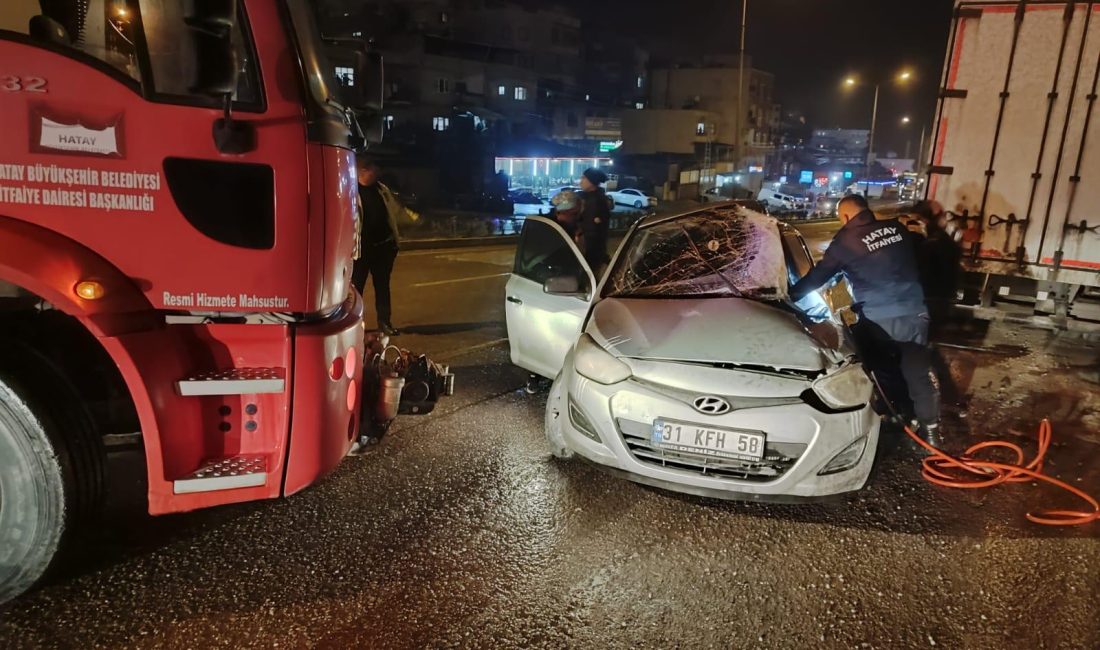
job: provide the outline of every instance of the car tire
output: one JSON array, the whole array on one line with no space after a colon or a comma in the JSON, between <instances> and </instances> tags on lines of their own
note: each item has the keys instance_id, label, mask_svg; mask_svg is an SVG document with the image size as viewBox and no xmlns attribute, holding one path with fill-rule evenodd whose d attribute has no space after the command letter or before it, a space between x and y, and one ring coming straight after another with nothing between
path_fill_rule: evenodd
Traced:
<instances>
[{"instance_id":1,"label":"car tire","mask_svg":"<svg viewBox=\"0 0 1100 650\"><path fill-rule=\"evenodd\" d=\"M637 209L641 209L643 204L642 203L640 200L634 202L634 207Z\"/></svg>"},{"instance_id":2,"label":"car tire","mask_svg":"<svg viewBox=\"0 0 1100 650\"><path fill-rule=\"evenodd\" d=\"M572 459L575 454L566 444L562 427L568 415L566 408L566 400L564 396L564 383L560 374L558 375L550 389L545 414L545 425L544 430L546 439L552 455L556 458L564 460Z\"/></svg>"},{"instance_id":3,"label":"car tire","mask_svg":"<svg viewBox=\"0 0 1100 650\"><path fill-rule=\"evenodd\" d=\"M60 374L53 372L48 360L28 350L16 347L0 369L0 603L10 600L34 586L47 572L71 531L84 519L98 511L102 503L104 460L102 443L76 393Z\"/></svg>"}]
</instances>

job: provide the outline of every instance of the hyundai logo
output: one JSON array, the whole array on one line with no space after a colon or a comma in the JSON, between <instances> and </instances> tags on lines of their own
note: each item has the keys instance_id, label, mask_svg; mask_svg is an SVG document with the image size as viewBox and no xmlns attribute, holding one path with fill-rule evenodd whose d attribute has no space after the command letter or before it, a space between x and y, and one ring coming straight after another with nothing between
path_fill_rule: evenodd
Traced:
<instances>
[{"instance_id":1,"label":"hyundai logo","mask_svg":"<svg viewBox=\"0 0 1100 650\"><path fill-rule=\"evenodd\" d=\"M693 405L696 410L707 415L721 415L731 411L731 405L726 400L719 397L711 396L703 396L695 399Z\"/></svg>"}]
</instances>

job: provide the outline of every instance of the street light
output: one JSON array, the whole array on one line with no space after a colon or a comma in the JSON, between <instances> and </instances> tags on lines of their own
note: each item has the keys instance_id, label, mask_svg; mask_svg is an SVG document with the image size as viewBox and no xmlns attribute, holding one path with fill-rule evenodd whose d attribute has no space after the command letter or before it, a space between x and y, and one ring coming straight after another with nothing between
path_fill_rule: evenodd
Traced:
<instances>
[{"instance_id":1,"label":"street light","mask_svg":"<svg viewBox=\"0 0 1100 650\"><path fill-rule=\"evenodd\" d=\"M905 116L901 118L901 123L905 125L909 124L912 120L907 116Z\"/></svg>"},{"instance_id":2,"label":"street light","mask_svg":"<svg viewBox=\"0 0 1100 650\"><path fill-rule=\"evenodd\" d=\"M881 82L874 84L874 97L871 127L869 134L869 138L868 151L865 166L865 188L869 190L869 181L871 161L871 157L874 151L874 141L877 122L877 115L879 95ZM909 70L905 69L898 72L894 78L896 83L903 84L911 80L914 74ZM854 76L848 76L844 81L844 86L850 89L855 87L861 85L858 78Z\"/></svg>"}]
</instances>

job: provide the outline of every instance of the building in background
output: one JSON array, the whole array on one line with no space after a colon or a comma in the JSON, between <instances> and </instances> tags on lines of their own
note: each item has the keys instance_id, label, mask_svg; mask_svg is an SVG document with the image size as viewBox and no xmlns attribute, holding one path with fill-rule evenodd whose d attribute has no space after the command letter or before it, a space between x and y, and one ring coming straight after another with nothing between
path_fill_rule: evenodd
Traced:
<instances>
[{"instance_id":1,"label":"building in background","mask_svg":"<svg viewBox=\"0 0 1100 650\"><path fill-rule=\"evenodd\" d=\"M865 129L837 129L815 129L809 144L809 151L820 164L832 164L852 166L859 166L867 160L869 143L869 131Z\"/></svg>"},{"instance_id":2,"label":"building in background","mask_svg":"<svg viewBox=\"0 0 1100 650\"><path fill-rule=\"evenodd\" d=\"M780 123L780 109L773 99L775 77L769 73L753 68L749 59L745 61L743 102L739 88L741 76L739 56L708 56L696 63L657 66L650 72L648 104L623 115L623 155L662 160L678 168L671 171L667 195L685 198L727 181L743 184L749 190L757 189L767 170L776 164L776 140Z\"/></svg>"},{"instance_id":3,"label":"building in background","mask_svg":"<svg viewBox=\"0 0 1100 650\"><path fill-rule=\"evenodd\" d=\"M486 186L499 187L497 160L579 160L589 157L614 157L624 177L641 177L656 184L665 197L691 196L722 182L740 182L751 188L778 160L779 109L773 100L775 78L745 61L743 99L738 89L739 57L714 55L694 62L652 66L647 51L628 35L602 24L585 24L576 13L556 5L524 0L318 0L323 7L322 29L326 35L363 38L385 57L385 142L373 151L397 166L417 167L416 173L407 173L433 186L416 189L429 203L457 193L483 193Z\"/></svg>"}]
</instances>

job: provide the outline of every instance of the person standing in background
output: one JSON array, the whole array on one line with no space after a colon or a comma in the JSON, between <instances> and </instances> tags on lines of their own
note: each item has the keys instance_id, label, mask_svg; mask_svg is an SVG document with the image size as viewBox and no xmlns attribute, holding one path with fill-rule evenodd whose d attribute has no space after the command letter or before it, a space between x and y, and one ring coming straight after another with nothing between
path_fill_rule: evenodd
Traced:
<instances>
[{"instance_id":1,"label":"person standing in background","mask_svg":"<svg viewBox=\"0 0 1100 650\"><path fill-rule=\"evenodd\" d=\"M604 172L594 168L585 170L580 180L581 193L581 209L578 221L580 234L583 239L583 251L585 259L594 274L598 277L603 266L609 261L607 253L611 215L611 202L605 191L601 186L608 178Z\"/></svg>"},{"instance_id":2,"label":"person standing in background","mask_svg":"<svg viewBox=\"0 0 1100 650\"><path fill-rule=\"evenodd\" d=\"M380 169L376 163L368 160L359 160L357 164L358 170L358 188L362 219L360 225L360 254L353 267L352 282L359 294L364 293L368 276L372 277L378 327L385 335L396 336L401 333L392 324L390 280L399 249L398 216L407 211L388 188L379 181Z\"/></svg>"},{"instance_id":3,"label":"person standing in background","mask_svg":"<svg viewBox=\"0 0 1100 650\"><path fill-rule=\"evenodd\" d=\"M945 210L936 201L919 201L912 210L923 222L925 231L918 244L918 261L921 273L921 281L931 320L931 338L937 338L950 318L951 309L956 300L959 288L962 248L948 232Z\"/></svg>"},{"instance_id":4,"label":"person standing in background","mask_svg":"<svg viewBox=\"0 0 1100 650\"><path fill-rule=\"evenodd\" d=\"M555 195L551 201L553 208L552 216L568 235L572 239L583 249L583 244L578 235L578 219L581 207L581 200L577 193L571 190L565 190Z\"/></svg>"}]
</instances>

